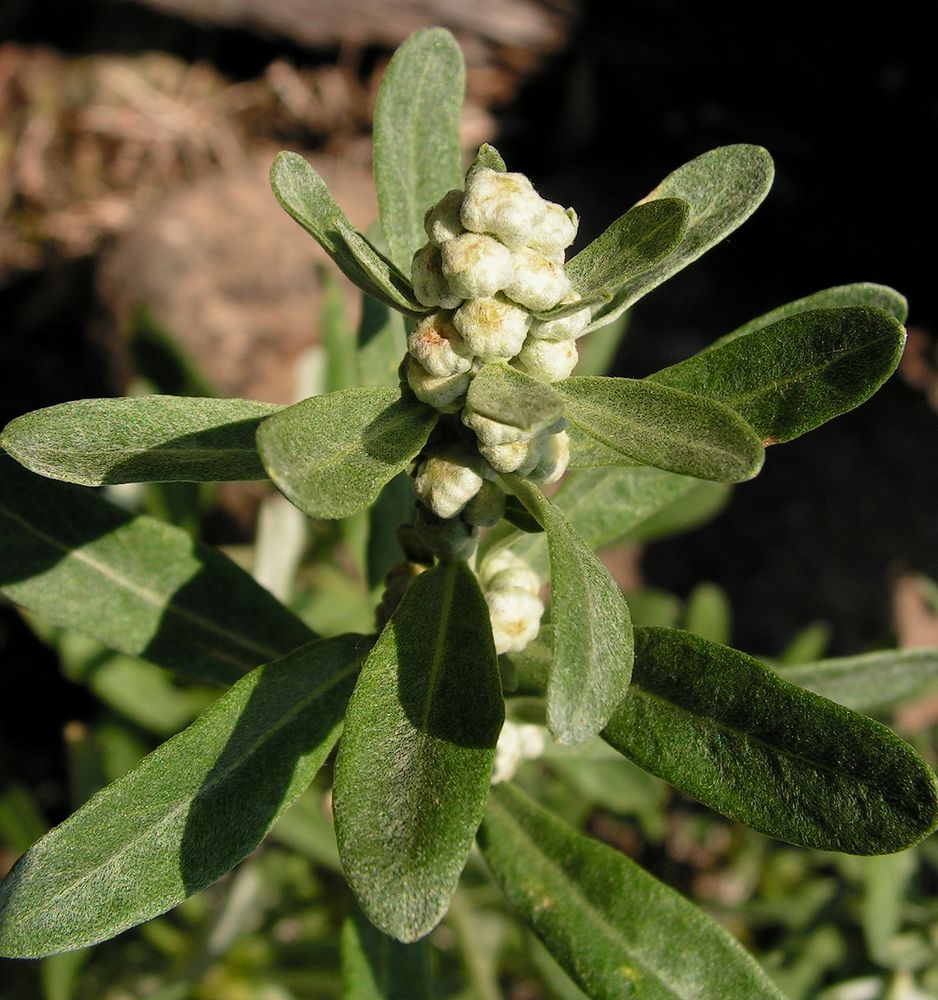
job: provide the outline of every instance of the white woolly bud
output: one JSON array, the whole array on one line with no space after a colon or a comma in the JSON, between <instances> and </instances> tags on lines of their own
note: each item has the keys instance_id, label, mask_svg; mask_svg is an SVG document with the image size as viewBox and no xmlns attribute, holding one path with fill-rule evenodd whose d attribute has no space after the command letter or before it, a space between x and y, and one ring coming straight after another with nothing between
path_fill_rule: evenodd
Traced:
<instances>
[{"instance_id":1,"label":"white woolly bud","mask_svg":"<svg viewBox=\"0 0 938 1000\"><path fill-rule=\"evenodd\" d=\"M529 333L530 337L541 340L550 341L559 341L578 338L588 326L591 319L591 309L587 304L582 309L556 319L542 321L535 319L532 323ZM572 289L558 304L563 306L572 304L581 300L581 296Z\"/></svg>"},{"instance_id":2,"label":"white woolly bud","mask_svg":"<svg viewBox=\"0 0 938 1000\"><path fill-rule=\"evenodd\" d=\"M446 376L469 371L472 365L473 356L471 350L453 325L451 315L443 312L435 312L422 318L408 336L408 350L426 371L435 376Z\"/></svg>"},{"instance_id":3,"label":"white woolly bud","mask_svg":"<svg viewBox=\"0 0 938 1000\"><path fill-rule=\"evenodd\" d=\"M491 234L512 249L525 245L545 209L545 203L536 192L530 182L523 174L495 171L490 168L482 167L470 173L466 181L466 189L461 210L461 222L466 229L474 232Z\"/></svg>"},{"instance_id":4,"label":"white woolly bud","mask_svg":"<svg viewBox=\"0 0 938 1000\"><path fill-rule=\"evenodd\" d=\"M450 191L435 205L428 210L424 219L424 228L431 242L440 248L457 236L461 235L465 230L460 220L460 211L463 200L463 194L461 190L456 189Z\"/></svg>"},{"instance_id":5,"label":"white woolly bud","mask_svg":"<svg viewBox=\"0 0 938 1000\"><path fill-rule=\"evenodd\" d=\"M485 591L511 590L515 589L524 590L536 596L540 593L541 582L537 573L523 560L515 556L515 563L506 565L490 560L480 576L480 581Z\"/></svg>"},{"instance_id":6,"label":"white woolly bud","mask_svg":"<svg viewBox=\"0 0 938 1000\"><path fill-rule=\"evenodd\" d=\"M555 382L568 377L574 369L578 361L578 352L575 340L564 340L558 341L533 339L529 336L516 357L514 365L531 376L542 381Z\"/></svg>"},{"instance_id":7,"label":"white woolly bud","mask_svg":"<svg viewBox=\"0 0 938 1000\"><path fill-rule=\"evenodd\" d=\"M507 474L516 472L521 475L526 475L540 462L544 441L544 435L533 436L515 442L490 445L479 444L479 452L497 473Z\"/></svg>"},{"instance_id":8,"label":"white woolly bud","mask_svg":"<svg viewBox=\"0 0 938 1000\"><path fill-rule=\"evenodd\" d=\"M505 493L497 482L487 480L482 483L481 488L466 505L462 513L462 517L468 524L478 527L492 527L499 522L504 514L506 503Z\"/></svg>"},{"instance_id":9,"label":"white woolly bud","mask_svg":"<svg viewBox=\"0 0 938 1000\"><path fill-rule=\"evenodd\" d=\"M411 269L411 280L415 296L420 303L429 307L440 307L444 309L455 309L463 300L451 291L443 274L440 250L430 242L414 253Z\"/></svg>"},{"instance_id":10,"label":"white woolly bud","mask_svg":"<svg viewBox=\"0 0 938 1000\"><path fill-rule=\"evenodd\" d=\"M447 242L441 250L442 273L448 283L451 293L465 299L471 299L492 296L506 286L512 279L514 272L510 250L493 237L472 232L467 232Z\"/></svg>"},{"instance_id":11,"label":"white woolly bud","mask_svg":"<svg viewBox=\"0 0 938 1000\"><path fill-rule=\"evenodd\" d=\"M528 246L547 257L553 258L557 254L563 255L564 250L572 244L576 238L579 220L574 209L565 209L557 203L546 202L546 206L527 242Z\"/></svg>"},{"instance_id":12,"label":"white woolly bud","mask_svg":"<svg viewBox=\"0 0 938 1000\"><path fill-rule=\"evenodd\" d=\"M521 761L537 759L542 755L546 746L545 732L542 727L530 724L516 724L506 719L498 739L490 782L495 784L512 779Z\"/></svg>"},{"instance_id":13,"label":"white woolly bud","mask_svg":"<svg viewBox=\"0 0 938 1000\"><path fill-rule=\"evenodd\" d=\"M530 591L535 594L539 592L540 584L537 576L526 561L509 548L502 548L485 557L479 571L480 586L485 590L492 589L492 581L503 572L511 570L519 570L529 574L527 578ZM525 588L525 584L519 583L515 585Z\"/></svg>"},{"instance_id":14,"label":"white woolly bud","mask_svg":"<svg viewBox=\"0 0 938 1000\"><path fill-rule=\"evenodd\" d=\"M480 444L489 445L506 444L528 439L532 436L531 432L524 429L500 422L477 413L468 406L463 409L461 417L463 424L474 431Z\"/></svg>"},{"instance_id":15,"label":"white woolly bud","mask_svg":"<svg viewBox=\"0 0 938 1000\"><path fill-rule=\"evenodd\" d=\"M475 451L463 445L456 444L436 448L420 463L414 482L415 493L421 502L439 518L448 519L458 514L479 491L484 483L479 470L481 464Z\"/></svg>"},{"instance_id":16,"label":"white woolly bud","mask_svg":"<svg viewBox=\"0 0 938 1000\"><path fill-rule=\"evenodd\" d=\"M496 651L500 654L506 652L523 650L537 635L544 610L544 605L540 598L523 589L502 589L486 593L485 598L488 605Z\"/></svg>"},{"instance_id":17,"label":"white woolly bud","mask_svg":"<svg viewBox=\"0 0 938 1000\"><path fill-rule=\"evenodd\" d=\"M471 350L483 363L506 360L515 356L522 347L531 323L531 316L526 310L504 299L489 297L469 298L454 314L453 322Z\"/></svg>"},{"instance_id":18,"label":"white woolly bud","mask_svg":"<svg viewBox=\"0 0 938 1000\"><path fill-rule=\"evenodd\" d=\"M539 461L529 474L531 478L546 484L554 483L562 477L569 465L570 455L569 435L565 430L546 437Z\"/></svg>"},{"instance_id":19,"label":"white woolly bud","mask_svg":"<svg viewBox=\"0 0 938 1000\"><path fill-rule=\"evenodd\" d=\"M429 373L412 357L408 357L407 382L418 399L441 412L457 412L462 408L465 395L469 386L471 378L469 371L446 376L437 376Z\"/></svg>"},{"instance_id":20,"label":"white woolly bud","mask_svg":"<svg viewBox=\"0 0 938 1000\"><path fill-rule=\"evenodd\" d=\"M504 285L504 294L514 301L530 310L538 312L549 310L558 304L571 290L571 284L561 265L554 263L536 251L524 247L514 252L511 257L514 270L512 279Z\"/></svg>"}]
</instances>

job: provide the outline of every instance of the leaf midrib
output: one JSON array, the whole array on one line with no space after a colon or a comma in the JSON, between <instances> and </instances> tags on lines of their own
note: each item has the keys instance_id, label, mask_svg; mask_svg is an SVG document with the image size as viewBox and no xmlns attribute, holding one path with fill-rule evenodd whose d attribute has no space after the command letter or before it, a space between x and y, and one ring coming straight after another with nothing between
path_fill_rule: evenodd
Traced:
<instances>
[{"instance_id":1,"label":"leaf midrib","mask_svg":"<svg viewBox=\"0 0 938 1000\"><path fill-rule=\"evenodd\" d=\"M542 864L557 875L569 894L581 903L583 913L588 915L591 923L612 943L638 965L652 974L662 986L671 991L675 997L692 1000L692 995L679 992L677 988L662 971L652 963L637 956L636 952L629 948L627 940L622 938L614 925L610 924L601 910L597 910L590 899L581 889L551 857L543 852L535 838L529 835L524 826L500 803L490 795L489 807L500 813L502 822L511 827L526 841L542 860Z\"/></svg>"},{"instance_id":2,"label":"leaf midrib","mask_svg":"<svg viewBox=\"0 0 938 1000\"><path fill-rule=\"evenodd\" d=\"M168 612L203 629L241 646L245 651L260 655L264 659L274 659L282 653L256 643L236 633L231 632L183 607L177 605L171 600L162 599L159 594L129 579L91 556L80 547L70 547L37 528L6 506L0 503L0 511L43 542L58 551L85 564L108 581L124 588L141 599L146 604L158 609L164 614ZM245 661L236 661L228 654L224 657L241 666L249 668L258 665L253 657Z\"/></svg>"},{"instance_id":3,"label":"leaf midrib","mask_svg":"<svg viewBox=\"0 0 938 1000\"><path fill-rule=\"evenodd\" d=\"M191 808L199 800L224 781L267 742L275 736L315 699L321 696L350 676L357 668L357 659L353 659L349 665L309 692L280 717L274 725L265 731L238 757L227 766L202 783L194 795L179 800L169 811L162 814L156 821L141 829L118 849L74 881L50 897L43 897L40 908L45 909L93 877L103 868L115 862L128 853L146 836L172 822L184 808ZM131 772L124 778L107 787L116 791L118 787L131 781L135 772ZM70 824L67 820L57 830L67 830ZM171 740L162 747L170 746L175 741Z\"/></svg>"}]
</instances>

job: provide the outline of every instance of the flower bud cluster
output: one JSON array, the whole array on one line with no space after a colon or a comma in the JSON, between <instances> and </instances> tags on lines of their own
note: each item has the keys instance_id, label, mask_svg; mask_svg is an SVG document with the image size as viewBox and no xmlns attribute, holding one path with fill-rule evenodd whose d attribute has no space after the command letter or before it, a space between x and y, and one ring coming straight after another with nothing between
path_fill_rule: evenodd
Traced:
<instances>
[{"instance_id":1,"label":"flower bud cluster","mask_svg":"<svg viewBox=\"0 0 938 1000\"><path fill-rule=\"evenodd\" d=\"M543 727L531 724L518 724L506 719L500 734L496 748L490 783L495 784L512 779L521 761L536 759L542 755L547 744L546 734Z\"/></svg>"},{"instance_id":2,"label":"flower bud cluster","mask_svg":"<svg viewBox=\"0 0 938 1000\"><path fill-rule=\"evenodd\" d=\"M569 442L562 420L548 427L526 431L475 412L465 402L471 380L483 363L508 362L538 380L552 382L568 377L577 362L576 340L590 320L589 307L555 319L539 319L537 315L579 300L563 268L565 252L576 236L578 221L575 212L541 198L525 175L478 167L469 170L464 191L451 190L425 214L428 242L413 257L412 282L417 299L435 310L422 317L408 336L408 354L402 373L417 398L444 413L460 414L461 423L475 434L476 448L458 444L430 447L415 470L419 530L427 545L437 551L458 555L472 548L478 528L496 522L504 509L504 497L495 481L497 474L517 473L550 484L561 477L569 461Z\"/></svg>"},{"instance_id":3,"label":"flower bud cluster","mask_svg":"<svg viewBox=\"0 0 938 1000\"><path fill-rule=\"evenodd\" d=\"M538 575L523 559L506 549L485 560L480 573L480 584L488 605L496 653L521 652L537 635L545 606L539 596L541 583Z\"/></svg>"}]
</instances>

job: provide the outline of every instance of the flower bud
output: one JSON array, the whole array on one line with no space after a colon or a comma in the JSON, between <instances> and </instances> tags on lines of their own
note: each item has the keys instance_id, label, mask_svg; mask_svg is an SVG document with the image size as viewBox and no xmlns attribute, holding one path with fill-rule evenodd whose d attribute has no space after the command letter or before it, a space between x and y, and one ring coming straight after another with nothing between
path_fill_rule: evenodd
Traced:
<instances>
[{"instance_id":1,"label":"flower bud","mask_svg":"<svg viewBox=\"0 0 938 1000\"><path fill-rule=\"evenodd\" d=\"M525 247L512 253L511 258L514 270L512 279L503 286L505 295L514 301L528 309L537 312L546 311L557 305L571 290L571 284L561 265L552 262L538 252Z\"/></svg>"},{"instance_id":2,"label":"flower bud","mask_svg":"<svg viewBox=\"0 0 938 1000\"><path fill-rule=\"evenodd\" d=\"M473 356L471 351L452 323L451 315L444 312L434 312L422 318L408 336L408 349L410 353L429 374L439 376L446 376L469 371L472 365Z\"/></svg>"},{"instance_id":3,"label":"flower bud","mask_svg":"<svg viewBox=\"0 0 938 1000\"><path fill-rule=\"evenodd\" d=\"M460 220L460 211L463 200L463 192L457 189L450 191L435 205L430 208L424 217L424 228L431 242L438 247L442 247L451 240L465 232Z\"/></svg>"},{"instance_id":4,"label":"flower bud","mask_svg":"<svg viewBox=\"0 0 938 1000\"><path fill-rule=\"evenodd\" d=\"M508 248L492 237L472 232L466 232L446 243L440 252L441 256L442 272L452 294L464 299L471 299L491 296L505 287L512 279L514 273L511 253Z\"/></svg>"},{"instance_id":5,"label":"flower bud","mask_svg":"<svg viewBox=\"0 0 938 1000\"><path fill-rule=\"evenodd\" d=\"M443 519L454 518L482 488L483 481L480 471L481 464L477 453L466 445L454 444L433 448L419 465L414 482L415 493L422 503L438 517Z\"/></svg>"},{"instance_id":6,"label":"flower bud","mask_svg":"<svg viewBox=\"0 0 938 1000\"><path fill-rule=\"evenodd\" d=\"M471 172L466 181L466 189L461 209L461 222L466 229L474 232L491 234L513 250L525 245L545 209L545 203L536 192L528 179L521 173L497 172L485 166Z\"/></svg>"},{"instance_id":7,"label":"flower bud","mask_svg":"<svg viewBox=\"0 0 938 1000\"><path fill-rule=\"evenodd\" d=\"M506 502L505 494L497 482L485 480L477 493L466 505L462 513L463 519L469 524L476 527L492 527L499 522L504 514Z\"/></svg>"},{"instance_id":8,"label":"flower bud","mask_svg":"<svg viewBox=\"0 0 938 1000\"><path fill-rule=\"evenodd\" d=\"M469 371L446 376L436 376L427 372L413 357L409 357L406 375L409 386L419 400L444 413L457 412L462 408L465 396L469 386L471 377Z\"/></svg>"},{"instance_id":9,"label":"flower bud","mask_svg":"<svg viewBox=\"0 0 938 1000\"><path fill-rule=\"evenodd\" d=\"M544 610L544 605L540 598L525 590L513 588L503 590L491 591L484 595L488 605L496 651L499 654L506 652L523 650L537 635Z\"/></svg>"},{"instance_id":10,"label":"flower bud","mask_svg":"<svg viewBox=\"0 0 938 1000\"><path fill-rule=\"evenodd\" d=\"M529 477L545 484L550 484L560 480L569 465L570 455L569 435L565 430L547 436L542 448L539 461L529 473Z\"/></svg>"},{"instance_id":11,"label":"flower bud","mask_svg":"<svg viewBox=\"0 0 938 1000\"><path fill-rule=\"evenodd\" d=\"M415 525L420 540L434 552L440 555L454 556L465 559L472 554L478 539L478 529L469 525L459 517L444 519L438 517L430 510L418 503Z\"/></svg>"},{"instance_id":12,"label":"flower bud","mask_svg":"<svg viewBox=\"0 0 938 1000\"><path fill-rule=\"evenodd\" d=\"M528 246L547 257L553 257L558 254L563 255L564 250L574 242L577 233L579 220L574 209L565 209L557 203L546 202L546 206L527 242Z\"/></svg>"},{"instance_id":13,"label":"flower bud","mask_svg":"<svg viewBox=\"0 0 938 1000\"><path fill-rule=\"evenodd\" d=\"M454 313L453 322L475 356L485 363L510 359L516 355L524 343L531 321L531 316L527 311L502 298L483 297L469 299Z\"/></svg>"},{"instance_id":14,"label":"flower bud","mask_svg":"<svg viewBox=\"0 0 938 1000\"><path fill-rule=\"evenodd\" d=\"M581 335L591 320L591 309L587 304L582 309L556 319L542 321L535 319L532 323L529 333L530 337L540 340L551 341L559 341L571 339L575 339ZM575 291L571 290L557 305L569 305L581 300L581 296Z\"/></svg>"},{"instance_id":15,"label":"flower bud","mask_svg":"<svg viewBox=\"0 0 938 1000\"><path fill-rule=\"evenodd\" d=\"M485 591L520 589L535 595L539 594L541 583L539 576L526 561L507 548L495 553L484 561L479 576L480 584Z\"/></svg>"},{"instance_id":16,"label":"flower bud","mask_svg":"<svg viewBox=\"0 0 938 1000\"><path fill-rule=\"evenodd\" d=\"M486 445L480 444L478 448L480 453L497 473L507 474L516 472L521 475L526 475L540 462L544 439L543 435L529 436L521 440L502 444Z\"/></svg>"},{"instance_id":17,"label":"flower bud","mask_svg":"<svg viewBox=\"0 0 938 1000\"><path fill-rule=\"evenodd\" d=\"M532 436L530 431L489 418L475 412L467 405L463 410L461 418L464 425L472 429L475 433L479 443L485 445L507 444L527 439Z\"/></svg>"},{"instance_id":18,"label":"flower bud","mask_svg":"<svg viewBox=\"0 0 938 1000\"><path fill-rule=\"evenodd\" d=\"M454 309L461 303L462 299L451 291L443 274L440 250L430 242L414 253L411 269L411 280L415 296L420 303L429 307L439 307L445 309Z\"/></svg>"},{"instance_id":19,"label":"flower bud","mask_svg":"<svg viewBox=\"0 0 938 1000\"><path fill-rule=\"evenodd\" d=\"M569 376L578 362L578 352L575 340L563 340L557 341L532 339L529 335L513 363L516 367L537 379L547 382L556 382Z\"/></svg>"},{"instance_id":20,"label":"flower bud","mask_svg":"<svg viewBox=\"0 0 938 1000\"><path fill-rule=\"evenodd\" d=\"M530 724L516 724L507 719L498 738L490 781L494 784L509 780L513 777L520 763L526 759L536 759L543 754L546 744L544 728Z\"/></svg>"}]
</instances>

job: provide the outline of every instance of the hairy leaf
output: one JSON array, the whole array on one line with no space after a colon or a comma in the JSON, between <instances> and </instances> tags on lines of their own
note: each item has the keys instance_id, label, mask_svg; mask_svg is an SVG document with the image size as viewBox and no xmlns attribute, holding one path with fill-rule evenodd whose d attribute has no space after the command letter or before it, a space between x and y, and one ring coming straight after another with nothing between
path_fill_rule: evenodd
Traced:
<instances>
[{"instance_id":1,"label":"hairy leaf","mask_svg":"<svg viewBox=\"0 0 938 1000\"><path fill-rule=\"evenodd\" d=\"M361 316L357 332L357 359L359 384L366 387L379 386L383 387L398 381L398 369L407 349L407 340L402 316L394 310L368 296L363 296Z\"/></svg>"},{"instance_id":2,"label":"hairy leaf","mask_svg":"<svg viewBox=\"0 0 938 1000\"><path fill-rule=\"evenodd\" d=\"M379 931L358 913L346 919L342 929L341 942L342 992L343 1000L427 1000L431 995L430 989L428 948L425 942L402 944Z\"/></svg>"},{"instance_id":3,"label":"hairy leaf","mask_svg":"<svg viewBox=\"0 0 938 1000\"><path fill-rule=\"evenodd\" d=\"M307 626L222 553L195 542L187 532L148 517L134 517L84 489L41 479L19 468L13 461L0 455L0 591L53 624L78 629L112 649L139 656L185 675L215 683L229 683L253 667L273 660L314 638ZM88 609L106 609L107 613L92 613Z\"/></svg>"},{"instance_id":4,"label":"hairy leaf","mask_svg":"<svg viewBox=\"0 0 938 1000\"><path fill-rule=\"evenodd\" d=\"M867 712L885 709L922 695L938 686L938 648L890 650L787 666L776 665L775 669L786 681L807 689L857 711Z\"/></svg>"},{"instance_id":5,"label":"hairy leaf","mask_svg":"<svg viewBox=\"0 0 938 1000\"><path fill-rule=\"evenodd\" d=\"M787 683L750 656L671 628L636 629L636 659L632 686L602 735L610 744L636 763L720 812L759 831L799 845L858 854L880 854L900 851L929 834L938 822L938 789L931 771L907 744L880 723Z\"/></svg>"},{"instance_id":6,"label":"hairy leaf","mask_svg":"<svg viewBox=\"0 0 938 1000\"><path fill-rule=\"evenodd\" d=\"M65 403L24 414L10 422L0 435L0 446L29 470L47 477L88 486L134 482L258 480L267 478L257 450L255 435L260 421L281 408L277 405L238 399L193 398L155 395L131 398L89 399Z\"/></svg>"},{"instance_id":7,"label":"hairy leaf","mask_svg":"<svg viewBox=\"0 0 938 1000\"><path fill-rule=\"evenodd\" d=\"M565 516L528 481L519 477L506 477L510 487L545 530L548 545L551 579L551 619L554 635L554 656L547 687L547 723L552 732L561 743L579 743L595 735L607 722L628 688L633 656L631 624L627 605L617 586L601 562L575 531Z\"/></svg>"},{"instance_id":8,"label":"hairy leaf","mask_svg":"<svg viewBox=\"0 0 938 1000\"><path fill-rule=\"evenodd\" d=\"M165 743L122 778L102 790L71 817L44 837L20 859L0 888L0 954L13 957L35 957L96 943L162 913L224 874L254 849L275 821L307 785L326 758L337 736L364 642L361 637L347 636L313 643L244 677L180 734Z\"/></svg>"},{"instance_id":9,"label":"hairy leaf","mask_svg":"<svg viewBox=\"0 0 938 1000\"><path fill-rule=\"evenodd\" d=\"M374 174L382 227L394 261L408 272L413 254L426 240L423 225L424 213L450 190L462 187L461 148L459 138L459 120L464 88L465 71L461 50L450 33L443 28L429 28L414 32L396 51L387 68L378 91L374 119Z\"/></svg>"},{"instance_id":10,"label":"hairy leaf","mask_svg":"<svg viewBox=\"0 0 938 1000\"><path fill-rule=\"evenodd\" d=\"M855 283L823 290L786 304L756 318L718 339L709 349L715 348L739 337L748 335L789 317L812 310L862 306L881 309L893 316L900 324L904 324L908 314L908 306L906 298L890 287L872 283Z\"/></svg>"},{"instance_id":11,"label":"hairy leaf","mask_svg":"<svg viewBox=\"0 0 938 1000\"><path fill-rule=\"evenodd\" d=\"M687 227L690 206L679 198L656 199L635 206L609 226L607 230L571 259L566 266L567 274L582 299L590 302L609 298L627 282L646 271L671 253L681 240ZM582 304L575 304L558 307L544 314L544 318L552 318L578 311Z\"/></svg>"},{"instance_id":12,"label":"hairy leaf","mask_svg":"<svg viewBox=\"0 0 938 1000\"><path fill-rule=\"evenodd\" d=\"M467 175L480 168L486 168L491 169L497 172L505 172L507 168L504 160L496 148L488 143L483 143L479 148L467 172Z\"/></svg>"},{"instance_id":13,"label":"hairy leaf","mask_svg":"<svg viewBox=\"0 0 938 1000\"><path fill-rule=\"evenodd\" d=\"M428 933L444 915L482 817L496 742L505 715L487 607L474 576L465 563L454 561L421 574L410 587L364 665L349 706L335 767L334 800L338 846L347 878L366 915L378 928L400 941L411 942Z\"/></svg>"},{"instance_id":14,"label":"hairy leaf","mask_svg":"<svg viewBox=\"0 0 938 1000\"><path fill-rule=\"evenodd\" d=\"M356 231L330 194L323 180L309 163L296 152L280 152L270 170L270 181L275 197L288 214L316 239L347 277L364 292L400 311L412 315L421 315L427 310L415 299L407 277L362 235Z\"/></svg>"},{"instance_id":15,"label":"hairy leaf","mask_svg":"<svg viewBox=\"0 0 938 1000\"><path fill-rule=\"evenodd\" d=\"M905 330L893 316L880 309L860 306L799 312L771 324L721 342L688 359L650 377L656 383L721 402L739 413L767 443L786 442L859 405L873 394L898 365L905 339Z\"/></svg>"},{"instance_id":16,"label":"hairy leaf","mask_svg":"<svg viewBox=\"0 0 938 1000\"><path fill-rule=\"evenodd\" d=\"M724 929L678 893L662 884L617 850L579 834L510 785L494 786L479 839L483 855L511 904L540 937L564 969L593 1000L615 1000L632 996L646 1000L783 1000L779 992L749 954Z\"/></svg>"},{"instance_id":17,"label":"hairy leaf","mask_svg":"<svg viewBox=\"0 0 938 1000\"><path fill-rule=\"evenodd\" d=\"M563 398L554 388L506 364L500 363L484 364L471 382L467 395L466 405L480 415L496 421L526 430L537 431L553 424L563 416Z\"/></svg>"},{"instance_id":18,"label":"hairy leaf","mask_svg":"<svg viewBox=\"0 0 938 1000\"><path fill-rule=\"evenodd\" d=\"M643 202L671 198L681 199L691 206L684 237L673 252L652 268L635 277L616 293L611 301L596 311L587 332L610 322L648 292L692 262L742 224L760 204L770 188L774 174L774 168L768 152L759 146L741 144L721 147L701 155L670 174Z\"/></svg>"},{"instance_id":19,"label":"hairy leaf","mask_svg":"<svg viewBox=\"0 0 938 1000\"><path fill-rule=\"evenodd\" d=\"M312 517L337 518L348 516L370 505L386 483L403 470L422 448L439 414L415 399L408 390L387 386L355 389L310 398L283 410L261 423L257 436L260 452L271 479L293 503Z\"/></svg>"},{"instance_id":20,"label":"hairy leaf","mask_svg":"<svg viewBox=\"0 0 938 1000\"><path fill-rule=\"evenodd\" d=\"M571 467L641 463L702 479L736 483L754 477L762 466L763 446L754 431L729 407L677 389L635 379L592 377L574 377L558 382L555 387L562 395L571 438Z\"/></svg>"}]
</instances>

